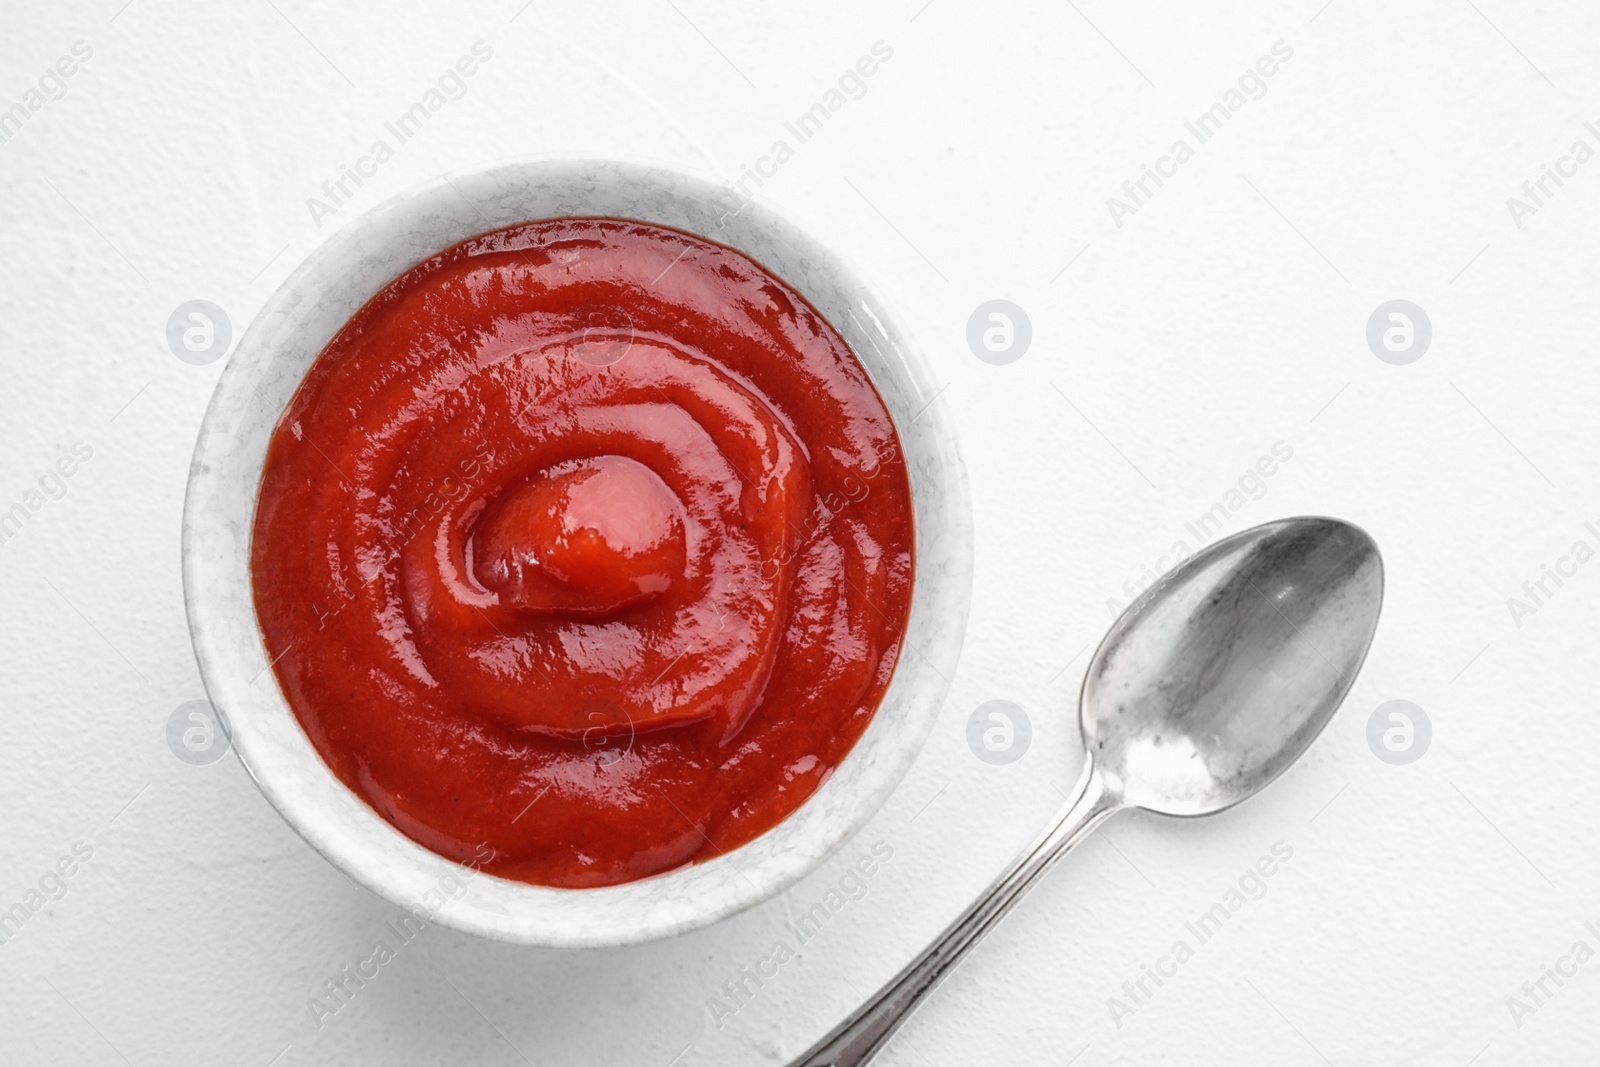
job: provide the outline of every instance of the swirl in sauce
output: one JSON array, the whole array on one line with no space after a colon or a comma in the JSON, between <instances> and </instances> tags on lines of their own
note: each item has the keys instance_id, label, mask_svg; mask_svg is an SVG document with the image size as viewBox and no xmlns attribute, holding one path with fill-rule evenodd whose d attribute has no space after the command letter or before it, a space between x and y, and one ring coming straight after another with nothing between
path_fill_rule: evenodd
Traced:
<instances>
[{"instance_id":1,"label":"swirl in sauce","mask_svg":"<svg viewBox=\"0 0 1600 1067\"><path fill-rule=\"evenodd\" d=\"M282 690L315 747L342 781L409 837L453 860L494 854L483 869L526 882L569 887L616 884L724 853L772 827L812 794L855 743L880 701L899 653L911 597L912 534L909 484L892 421L846 344L795 291L740 253L673 229L609 219L558 219L482 234L418 265L387 286L326 346L282 417L270 444L256 516L251 561L259 621Z\"/></svg>"}]
</instances>

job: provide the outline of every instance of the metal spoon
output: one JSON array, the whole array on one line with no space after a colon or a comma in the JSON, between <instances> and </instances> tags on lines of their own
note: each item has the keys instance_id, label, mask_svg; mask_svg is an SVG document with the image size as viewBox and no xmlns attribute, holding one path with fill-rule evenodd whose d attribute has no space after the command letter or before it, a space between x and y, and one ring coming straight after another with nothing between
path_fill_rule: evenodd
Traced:
<instances>
[{"instance_id":1,"label":"metal spoon","mask_svg":"<svg viewBox=\"0 0 1600 1067\"><path fill-rule=\"evenodd\" d=\"M1089 664L1080 700L1080 724L1088 759L1074 798L987 893L869 1002L794 1063L793 1067L854 1067L874 1058L905 1019L1053 862L1113 813L1128 806L1172 816L1201 816L1227 809L1257 792L1284 771L1315 739L1347 694L1371 644L1382 600L1383 570L1377 546L1364 531L1335 519L1304 517L1267 523L1222 540L1187 560L1144 593L1116 620Z\"/></svg>"}]
</instances>

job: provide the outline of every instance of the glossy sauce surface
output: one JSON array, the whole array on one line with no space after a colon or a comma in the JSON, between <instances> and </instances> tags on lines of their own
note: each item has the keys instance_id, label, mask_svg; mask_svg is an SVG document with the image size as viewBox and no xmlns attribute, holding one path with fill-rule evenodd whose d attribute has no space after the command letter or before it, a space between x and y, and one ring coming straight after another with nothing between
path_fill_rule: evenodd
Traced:
<instances>
[{"instance_id":1,"label":"glossy sauce surface","mask_svg":"<svg viewBox=\"0 0 1600 1067\"><path fill-rule=\"evenodd\" d=\"M910 602L913 546L909 484L894 428L881 400L845 343L795 291L740 253L674 230L619 220L562 218L485 233L420 264L384 288L334 339L309 371L271 439L254 527L252 566L258 617L280 686L313 743L338 777L401 831L432 850L512 879L568 887L616 884L721 854L772 828L817 789L858 739L880 701L899 653Z\"/></svg>"}]
</instances>

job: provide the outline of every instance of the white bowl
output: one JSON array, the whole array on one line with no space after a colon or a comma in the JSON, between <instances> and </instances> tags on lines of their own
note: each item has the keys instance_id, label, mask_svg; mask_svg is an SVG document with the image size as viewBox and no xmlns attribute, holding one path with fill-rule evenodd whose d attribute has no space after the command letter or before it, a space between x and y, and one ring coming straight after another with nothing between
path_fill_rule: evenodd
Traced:
<instances>
[{"instance_id":1,"label":"white bowl","mask_svg":"<svg viewBox=\"0 0 1600 1067\"><path fill-rule=\"evenodd\" d=\"M972 540L964 470L952 428L927 368L906 332L878 295L818 242L770 210L753 202L734 215L727 189L688 174L636 162L516 161L449 177L386 202L340 229L293 272L257 315L222 374L202 425L189 477L183 529L184 587L192 638L210 699L228 718L236 751L266 797L305 840L361 885L449 926L511 942L566 947L625 945L691 930L755 905L796 882L868 820L904 776L936 716L958 657L970 597ZM469 872L401 835L336 777L318 754L277 687L258 626L250 578L250 545L259 482L269 438L307 369L348 319L388 282L419 261L478 233L521 222L559 216L607 216L653 222L697 234L745 253L797 288L845 338L875 383L895 422L909 470L914 506L915 576L906 644L880 707L858 743L819 790L778 826L740 848L703 863L623 885L581 889L546 888Z\"/></svg>"}]
</instances>

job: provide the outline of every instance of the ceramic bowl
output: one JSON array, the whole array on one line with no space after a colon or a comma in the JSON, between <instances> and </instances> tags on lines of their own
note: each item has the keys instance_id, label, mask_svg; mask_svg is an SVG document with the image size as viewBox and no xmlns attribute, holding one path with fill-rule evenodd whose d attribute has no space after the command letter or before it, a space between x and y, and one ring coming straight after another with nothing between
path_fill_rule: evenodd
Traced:
<instances>
[{"instance_id":1,"label":"ceramic bowl","mask_svg":"<svg viewBox=\"0 0 1600 1067\"><path fill-rule=\"evenodd\" d=\"M691 930L750 907L797 882L868 820L902 778L926 737L954 671L968 611L972 543L965 477L955 435L934 381L909 335L880 297L825 247L761 203L739 203L728 187L663 167L624 161L529 160L453 175L385 202L337 231L288 277L252 322L223 372L201 427L189 477L183 528L183 575L191 634L209 697L228 719L236 752L270 802L303 838L355 881L394 903L455 928L511 942L558 947L608 946L644 941ZM661 224L697 234L745 253L799 290L847 341L881 393L902 440L913 493L916 570L906 645L880 708L858 743L819 790L777 827L729 854L633 883L577 890L540 887L467 871L399 834L338 779L318 755L278 688L258 627L248 567L254 512L269 437L307 369L346 321L387 283L418 262L475 234L520 222L560 216L607 216Z\"/></svg>"}]
</instances>

